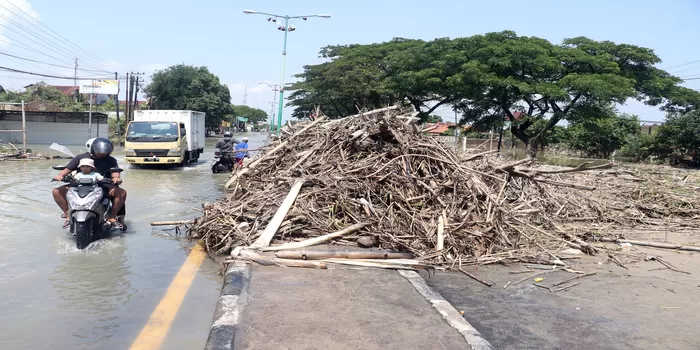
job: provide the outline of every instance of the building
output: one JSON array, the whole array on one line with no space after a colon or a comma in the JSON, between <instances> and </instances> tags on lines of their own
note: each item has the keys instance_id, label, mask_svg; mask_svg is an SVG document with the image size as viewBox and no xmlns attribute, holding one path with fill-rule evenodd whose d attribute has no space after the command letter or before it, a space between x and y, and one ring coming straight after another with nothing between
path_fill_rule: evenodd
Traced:
<instances>
[{"instance_id":1,"label":"building","mask_svg":"<svg viewBox=\"0 0 700 350\"><path fill-rule=\"evenodd\" d=\"M93 137L108 137L108 130L107 115L103 113L93 112L91 128L89 121L89 112L72 112L27 110L25 113L26 117L26 126L27 144L40 145L49 145L55 142L62 145L84 145L85 141ZM0 138L5 142L10 142L18 144L22 144L23 136L21 131L13 132L2 132L2 130L22 130L22 112L18 110L0 110Z\"/></svg>"}]
</instances>

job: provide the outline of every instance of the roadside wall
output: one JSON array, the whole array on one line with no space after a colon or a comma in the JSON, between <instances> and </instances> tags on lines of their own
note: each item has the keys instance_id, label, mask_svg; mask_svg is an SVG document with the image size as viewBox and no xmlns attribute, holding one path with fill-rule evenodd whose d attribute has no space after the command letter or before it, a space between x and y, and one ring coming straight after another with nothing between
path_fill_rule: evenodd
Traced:
<instances>
[{"instance_id":1,"label":"roadside wall","mask_svg":"<svg viewBox=\"0 0 700 350\"><path fill-rule=\"evenodd\" d=\"M37 122L26 121L27 135L27 143L38 145L49 145L54 142L63 145L83 145L89 138L88 127L87 123ZM16 145L22 144L22 132L0 132L0 139L4 142L11 142ZM92 126L92 137L108 137L108 125L102 121L99 126L94 122ZM22 125L21 121L7 120L0 120L0 130L22 130Z\"/></svg>"}]
</instances>

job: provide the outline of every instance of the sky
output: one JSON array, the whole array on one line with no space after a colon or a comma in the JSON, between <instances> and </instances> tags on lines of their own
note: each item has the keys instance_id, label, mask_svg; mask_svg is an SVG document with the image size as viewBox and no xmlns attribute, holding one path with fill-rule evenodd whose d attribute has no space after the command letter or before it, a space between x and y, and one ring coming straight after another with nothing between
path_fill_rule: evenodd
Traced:
<instances>
[{"instance_id":1,"label":"sky","mask_svg":"<svg viewBox=\"0 0 700 350\"><path fill-rule=\"evenodd\" d=\"M105 2L90 0L0 0L0 66L63 77L74 77L74 57L78 58L78 76L86 78L110 78L116 70L121 77L127 72L143 72L147 84L153 72L181 63L206 67L231 89L232 102L271 111L271 101L279 98L265 83L280 84L282 79L282 59L283 33L263 15L246 15L244 9L283 15L331 14L331 19L313 18L291 21L297 30L289 32L285 82L293 81L293 75L301 72L304 65L322 63L317 53L325 45L383 42L398 37L429 40L440 37L460 37L511 29L520 35L538 36L557 44L566 38L581 36L652 48L664 61L658 66L682 78L700 77L700 0L635 0L568 2L549 0L494 0L488 1L450 0L414 1L382 0L327 1L231 0L169 1L161 0ZM73 85L73 80L44 78L0 70L0 85L16 90L39 80L56 85ZM662 121L665 113L633 101L620 108L624 112L636 114L643 120ZM448 106L436 111L446 119L455 117ZM700 89L700 78L683 84L691 89ZM284 108L284 120L291 114L291 108Z\"/></svg>"}]
</instances>

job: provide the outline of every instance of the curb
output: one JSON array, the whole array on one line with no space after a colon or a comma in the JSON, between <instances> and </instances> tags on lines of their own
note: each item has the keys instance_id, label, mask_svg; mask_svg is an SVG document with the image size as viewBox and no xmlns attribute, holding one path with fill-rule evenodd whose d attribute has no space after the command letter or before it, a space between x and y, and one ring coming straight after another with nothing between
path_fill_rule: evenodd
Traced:
<instances>
[{"instance_id":1,"label":"curb","mask_svg":"<svg viewBox=\"0 0 700 350\"><path fill-rule=\"evenodd\" d=\"M247 264L240 262L234 262L227 270L225 274L222 287L215 311L207 342L204 349L207 350L229 350L234 348L235 336L239 313L239 299L241 294L246 287L250 277L250 273Z\"/></svg>"},{"instance_id":2,"label":"curb","mask_svg":"<svg viewBox=\"0 0 700 350\"><path fill-rule=\"evenodd\" d=\"M410 270L397 270L398 273L409 281L413 286L438 312L447 323L458 331L465 339L468 345L474 350L493 350L492 345L469 323L460 314L456 309L437 292L430 288L425 281L417 272Z\"/></svg>"}]
</instances>

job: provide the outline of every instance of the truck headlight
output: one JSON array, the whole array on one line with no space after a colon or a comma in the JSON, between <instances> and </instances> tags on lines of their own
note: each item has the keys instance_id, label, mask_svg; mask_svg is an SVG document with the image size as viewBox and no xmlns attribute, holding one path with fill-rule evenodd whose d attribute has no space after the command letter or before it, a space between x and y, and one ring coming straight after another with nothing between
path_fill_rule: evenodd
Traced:
<instances>
[{"instance_id":1,"label":"truck headlight","mask_svg":"<svg viewBox=\"0 0 700 350\"><path fill-rule=\"evenodd\" d=\"M176 148L171 148L168 153L169 156L180 156L181 154L181 148L179 147L174 147Z\"/></svg>"},{"instance_id":2,"label":"truck headlight","mask_svg":"<svg viewBox=\"0 0 700 350\"><path fill-rule=\"evenodd\" d=\"M128 147L125 147L125 154L127 157L131 157L136 156L136 155L133 149Z\"/></svg>"}]
</instances>

